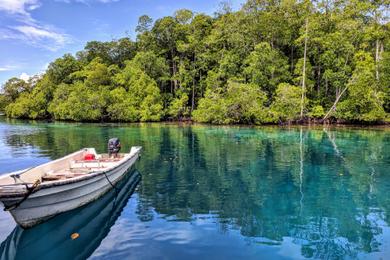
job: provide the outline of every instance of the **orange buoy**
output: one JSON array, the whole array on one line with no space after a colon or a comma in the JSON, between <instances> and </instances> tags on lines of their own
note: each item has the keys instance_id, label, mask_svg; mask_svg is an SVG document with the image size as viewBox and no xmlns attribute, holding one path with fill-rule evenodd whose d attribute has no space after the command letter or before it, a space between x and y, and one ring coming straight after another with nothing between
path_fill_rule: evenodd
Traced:
<instances>
[{"instance_id":1,"label":"orange buoy","mask_svg":"<svg viewBox=\"0 0 390 260\"><path fill-rule=\"evenodd\" d=\"M72 234L71 235L71 239L73 240L77 239L80 235L78 233L74 233Z\"/></svg>"}]
</instances>

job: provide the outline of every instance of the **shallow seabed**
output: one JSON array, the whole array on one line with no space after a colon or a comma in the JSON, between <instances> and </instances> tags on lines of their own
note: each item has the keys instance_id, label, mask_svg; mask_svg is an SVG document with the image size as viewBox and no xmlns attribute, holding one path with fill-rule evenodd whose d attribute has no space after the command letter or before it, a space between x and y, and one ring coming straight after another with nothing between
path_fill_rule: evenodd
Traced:
<instances>
[{"instance_id":1,"label":"shallow seabed","mask_svg":"<svg viewBox=\"0 0 390 260\"><path fill-rule=\"evenodd\" d=\"M51 123L8 120L0 117L0 174L33 166L58 158L83 147L96 147L99 152L105 152L107 138L115 136L120 137L124 151L135 145L144 146L141 159L122 182L121 192L111 192L98 201L82 208L59 216L26 232L17 226L8 213L0 211L0 259L38 256L42 259L73 259L90 257L94 259L286 259L317 258L336 259L340 258L385 259L390 256L390 134L389 128L257 127L239 127L163 124L93 124ZM134 192L134 176L140 174L142 178ZM72 233L80 234L76 240L71 239Z\"/></svg>"}]
</instances>

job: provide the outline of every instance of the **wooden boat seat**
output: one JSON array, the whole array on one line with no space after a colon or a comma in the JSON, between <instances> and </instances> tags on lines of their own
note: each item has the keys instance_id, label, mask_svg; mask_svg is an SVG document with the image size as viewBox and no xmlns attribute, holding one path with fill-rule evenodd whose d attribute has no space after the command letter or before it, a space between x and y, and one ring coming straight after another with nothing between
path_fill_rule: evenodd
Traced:
<instances>
[{"instance_id":1,"label":"wooden boat seat","mask_svg":"<svg viewBox=\"0 0 390 260\"><path fill-rule=\"evenodd\" d=\"M105 166L84 166L80 167L73 167L69 169L70 172L75 173L81 172L84 173L89 173L95 171L103 170L103 169L107 167Z\"/></svg>"},{"instance_id":2,"label":"wooden boat seat","mask_svg":"<svg viewBox=\"0 0 390 260\"><path fill-rule=\"evenodd\" d=\"M99 168L104 168L104 166L102 164L98 163L74 163L72 164L71 164L69 168L72 170L73 169L82 169Z\"/></svg>"},{"instance_id":3,"label":"wooden boat seat","mask_svg":"<svg viewBox=\"0 0 390 260\"><path fill-rule=\"evenodd\" d=\"M72 169L81 169L85 168L90 169L98 169L110 167L117 164L120 160L120 158L106 158L108 159L90 160L87 161L83 160L76 160L71 162L69 168Z\"/></svg>"},{"instance_id":4,"label":"wooden boat seat","mask_svg":"<svg viewBox=\"0 0 390 260\"><path fill-rule=\"evenodd\" d=\"M67 179L85 175L89 173L89 170L85 169L75 169L77 170L70 169L66 169L56 172L52 172L54 171L49 172L42 176L42 181L53 181Z\"/></svg>"},{"instance_id":5,"label":"wooden boat seat","mask_svg":"<svg viewBox=\"0 0 390 260\"><path fill-rule=\"evenodd\" d=\"M56 173L58 174L46 175L42 177L42 181L52 181L59 180L68 179L80 176L86 175L86 173Z\"/></svg>"},{"instance_id":6,"label":"wooden boat seat","mask_svg":"<svg viewBox=\"0 0 390 260\"><path fill-rule=\"evenodd\" d=\"M65 176L49 175L45 175L47 176L43 176L42 179L43 182L48 181L58 181L56 180L66 179L66 177Z\"/></svg>"}]
</instances>

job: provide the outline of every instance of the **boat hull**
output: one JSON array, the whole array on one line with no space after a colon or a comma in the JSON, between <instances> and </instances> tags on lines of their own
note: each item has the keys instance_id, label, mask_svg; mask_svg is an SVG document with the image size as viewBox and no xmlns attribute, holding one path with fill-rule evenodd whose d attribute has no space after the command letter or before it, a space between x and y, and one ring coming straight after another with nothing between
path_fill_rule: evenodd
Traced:
<instances>
[{"instance_id":1,"label":"boat hull","mask_svg":"<svg viewBox=\"0 0 390 260\"><path fill-rule=\"evenodd\" d=\"M123 179L117 183L117 191L112 190L107 193L96 201L74 210L64 213L52 218L43 224L27 230L17 226L8 237L0 246L0 260L13 259L82 259L87 259L96 249L107 235L117 220L137 186L141 178L140 173L135 170L130 170L125 174ZM80 235L75 242L70 237L70 232L76 232Z\"/></svg>"},{"instance_id":2,"label":"boat hull","mask_svg":"<svg viewBox=\"0 0 390 260\"><path fill-rule=\"evenodd\" d=\"M98 199L110 190L114 188L116 183L121 180L129 169L136 161L140 157L138 152L127 160L112 170L97 175L91 178L63 185L55 185L39 190L31 195L21 204L16 208L9 211L17 223L24 228L30 228L51 218L61 213L80 207ZM6 206L12 205L18 202L21 198L10 198L8 199L2 199L3 204Z\"/></svg>"}]
</instances>

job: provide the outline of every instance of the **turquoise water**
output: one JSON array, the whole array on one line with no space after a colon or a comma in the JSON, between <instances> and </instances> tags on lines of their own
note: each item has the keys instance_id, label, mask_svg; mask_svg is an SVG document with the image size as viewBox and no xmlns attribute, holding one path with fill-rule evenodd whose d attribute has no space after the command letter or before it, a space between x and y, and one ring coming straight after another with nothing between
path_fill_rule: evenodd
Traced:
<instances>
[{"instance_id":1,"label":"turquoise water","mask_svg":"<svg viewBox=\"0 0 390 260\"><path fill-rule=\"evenodd\" d=\"M96 147L99 152L104 152L107 139L115 135L121 139L124 151L130 149L131 145L140 145L144 147L141 160L130 170L119 193L111 192L96 202L82 208L59 216L30 230L23 230L15 225L8 213L0 211L0 257L24 259L28 256L32 258L49 259L133 259L291 259L313 258L334 259L387 259L390 255L390 129L328 128L293 127L289 128L265 127L259 128L173 125L165 124L92 124L46 123L7 120L3 118L0 122L0 174L40 164L65 155L83 147ZM70 237L73 232L81 236L73 241ZM143 176L138 184L134 179Z\"/></svg>"}]
</instances>

